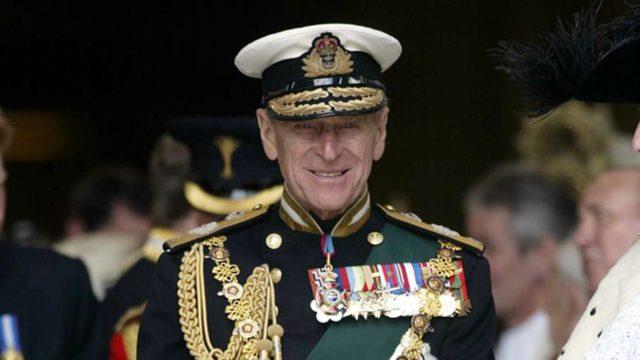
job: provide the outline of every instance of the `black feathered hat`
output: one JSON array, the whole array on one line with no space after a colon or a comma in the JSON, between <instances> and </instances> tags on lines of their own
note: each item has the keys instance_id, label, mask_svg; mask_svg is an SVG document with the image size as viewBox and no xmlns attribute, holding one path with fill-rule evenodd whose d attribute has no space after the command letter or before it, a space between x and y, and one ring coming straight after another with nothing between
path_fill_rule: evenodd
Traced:
<instances>
[{"instance_id":1,"label":"black feathered hat","mask_svg":"<svg viewBox=\"0 0 640 360\"><path fill-rule=\"evenodd\" d=\"M210 118L185 118L172 120L167 125L167 130L172 137L188 146L190 153L190 174L185 186L185 197L193 207L206 212L216 214L224 214L251 209L256 204L268 205L279 200L283 191L282 180L277 163L268 159L265 155L262 148L256 119L247 117L212 117Z\"/></svg>"},{"instance_id":2,"label":"black feathered hat","mask_svg":"<svg viewBox=\"0 0 640 360\"><path fill-rule=\"evenodd\" d=\"M539 44L527 44L512 42L501 42L499 49L492 52L499 62L498 69L505 71L525 95L526 103L525 112L532 117L546 114L565 102L573 99L590 102L623 103L640 103L640 6L634 5L626 16L604 25L597 25L596 19L599 8L593 7L581 13L575 13L571 24L565 25L560 21L556 32L542 36L543 42Z\"/></svg>"}]
</instances>

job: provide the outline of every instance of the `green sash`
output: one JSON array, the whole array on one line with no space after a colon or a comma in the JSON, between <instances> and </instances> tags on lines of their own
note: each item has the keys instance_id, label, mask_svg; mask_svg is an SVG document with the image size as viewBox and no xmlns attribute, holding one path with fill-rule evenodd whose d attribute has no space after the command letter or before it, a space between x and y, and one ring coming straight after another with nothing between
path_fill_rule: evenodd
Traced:
<instances>
[{"instance_id":1,"label":"green sash","mask_svg":"<svg viewBox=\"0 0 640 360\"><path fill-rule=\"evenodd\" d=\"M307 359L312 360L341 359L388 359L398 345L402 336L410 326L410 320L407 316L393 319L384 317L377 319L370 317L366 320L360 319L347 318L335 323L331 323L321 339L312 350ZM383 243L373 248L365 264L388 264L392 263L426 261L436 256L440 246L437 242L424 239L409 231L388 222L381 231L384 237ZM354 241L364 241L363 238Z\"/></svg>"}]
</instances>

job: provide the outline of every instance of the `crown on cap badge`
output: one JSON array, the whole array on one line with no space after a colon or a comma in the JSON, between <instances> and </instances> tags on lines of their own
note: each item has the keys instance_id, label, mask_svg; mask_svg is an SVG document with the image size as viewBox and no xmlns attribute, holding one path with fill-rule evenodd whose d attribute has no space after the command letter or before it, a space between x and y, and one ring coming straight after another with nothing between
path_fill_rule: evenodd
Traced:
<instances>
[{"instance_id":1,"label":"crown on cap badge","mask_svg":"<svg viewBox=\"0 0 640 360\"><path fill-rule=\"evenodd\" d=\"M348 74L352 72L353 61L351 59L351 55L342 47L338 38L329 33L324 33L314 40L310 52L307 56L302 59L304 65L301 69L305 71L305 77L312 78L324 76Z\"/></svg>"}]
</instances>

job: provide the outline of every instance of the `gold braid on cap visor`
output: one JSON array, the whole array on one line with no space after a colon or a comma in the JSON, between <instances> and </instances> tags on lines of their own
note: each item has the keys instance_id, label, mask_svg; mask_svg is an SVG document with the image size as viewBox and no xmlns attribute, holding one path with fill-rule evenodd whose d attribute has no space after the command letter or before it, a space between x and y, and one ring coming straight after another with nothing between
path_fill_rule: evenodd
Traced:
<instances>
[{"instance_id":1,"label":"gold braid on cap visor","mask_svg":"<svg viewBox=\"0 0 640 360\"><path fill-rule=\"evenodd\" d=\"M385 100L385 94L382 89L367 87L329 87L326 89L321 88L288 94L269 100L268 107L275 113L282 116L293 117L299 117L319 114L332 111L359 111L373 109L380 105ZM323 99L327 99L330 95L334 98L354 98L349 100L332 100L315 103L301 103Z\"/></svg>"}]
</instances>

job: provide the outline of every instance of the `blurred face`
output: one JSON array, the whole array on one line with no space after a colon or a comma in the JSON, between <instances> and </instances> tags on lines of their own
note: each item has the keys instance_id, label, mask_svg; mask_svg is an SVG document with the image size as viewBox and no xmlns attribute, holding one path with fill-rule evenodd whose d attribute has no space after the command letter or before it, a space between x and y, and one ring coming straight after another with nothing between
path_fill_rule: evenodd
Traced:
<instances>
[{"instance_id":1,"label":"blurred face","mask_svg":"<svg viewBox=\"0 0 640 360\"><path fill-rule=\"evenodd\" d=\"M151 220L145 215L139 214L124 203L116 201L113 205L109 222L104 227L105 230L133 234L140 239L144 239L147 235L151 227Z\"/></svg>"},{"instance_id":2,"label":"blurred face","mask_svg":"<svg viewBox=\"0 0 640 360\"><path fill-rule=\"evenodd\" d=\"M594 292L598 284L608 271L629 248L633 241L640 232L640 170L620 170L606 173L598 178L586 191L581 200L579 208L579 226L573 238L580 248L587 277L588 277L590 290Z\"/></svg>"},{"instance_id":3,"label":"blurred face","mask_svg":"<svg viewBox=\"0 0 640 360\"><path fill-rule=\"evenodd\" d=\"M264 148L267 155L271 160L277 160L288 190L302 206L324 220L333 218L343 213L365 191L373 162L381 158L384 151L388 108L385 108L376 113L353 116L335 116L313 120L292 122L271 120L263 109L259 109L257 113Z\"/></svg>"},{"instance_id":4,"label":"blurred face","mask_svg":"<svg viewBox=\"0 0 640 360\"><path fill-rule=\"evenodd\" d=\"M532 289L538 281L539 267L543 266L531 251L524 253L520 250L509 228L510 214L507 209L500 207L493 207L487 208L479 207L470 211L467 215L466 221L467 231L469 235L485 244L485 255L490 264L492 287L492 294L495 302L496 314L509 323L512 318L517 317L522 308L528 308L527 301L531 294Z\"/></svg>"}]
</instances>

